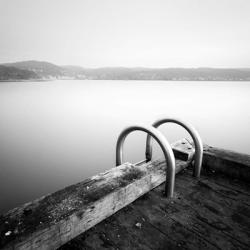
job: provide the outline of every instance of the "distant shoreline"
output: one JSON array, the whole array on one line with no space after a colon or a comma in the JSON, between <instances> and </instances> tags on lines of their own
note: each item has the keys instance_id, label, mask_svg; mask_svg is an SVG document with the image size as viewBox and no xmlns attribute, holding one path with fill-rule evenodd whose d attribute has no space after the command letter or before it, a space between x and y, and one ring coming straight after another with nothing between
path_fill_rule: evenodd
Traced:
<instances>
[{"instance_id":1,"label":"distant shoreline","mask_svg":"<svg viewBox=\"0 0 250 250\"><path fill-rule=\"evenodd\" d=\"M10 79L6 80L0 80L0 82L44 82L53 81L55 80L47 79L19 79L21 80L15 79ZM56 78L55 82L57 80Z\"/></svg>"},{"instance_id":2,"label":"distant shoreline","mask_svg":"<svg viewBox=\"0 0 250 250\"><path fill-rule=\"evenodd\" d=\"M78 66L60 66L48 62L36 61L23 61L19 62L2 64L0 66L0 82L33 82L60 80L123 80L128 81L132 80L134 81L138 80L147 81L250 81L250 68L148 68L138 67L134 68L120 67L92 68L85 68Z\"/></svg>"},{"instance_id":3,"label":"distant shoreline","mask_svg":"<svg viewBox=\"0 0 250 250\"><path fill-rule=\"evenodd\" d=\"M250 82L250 80L163 80L159 79L155 80L148 79L150 80L142 79L35 79L19 80L15 79L13 80L0 80L0 83L22 82L45 82L64 81L144 81L144 82L148 81L148 82L152 81L156 81L161 82L159 81L166 82Z\"/></svg>"}]
</instances>

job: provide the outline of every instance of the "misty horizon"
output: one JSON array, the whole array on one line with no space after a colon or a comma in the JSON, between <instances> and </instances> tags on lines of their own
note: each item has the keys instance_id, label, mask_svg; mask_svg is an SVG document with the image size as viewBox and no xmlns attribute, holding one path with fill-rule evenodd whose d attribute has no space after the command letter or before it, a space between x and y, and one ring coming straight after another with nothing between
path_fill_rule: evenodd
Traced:
<instances>
[{"instance_id":1,"label":"misty horizon","mask_svg":"<svg viewBox=\"0 0 250 250\"><path fill-rule=\"evenodd\" d=\"M250 68L209 68L205 67L195 68L156 68L134 67L112 67L90 68L86 68L79 66L61 66L48 62L29 60L31 61L24 61L4 64L0 65L0 81L25 80L29 80L33 81L40 80L64 80L68 79L75 80L148 80L183 81L250 81Z\"/></svg>"},{"instance_id":2,"label":"misty horizon","mask_svg":"<svg viewBox=\"0 0 250 250\"><path fill-rule=\"evenodd\" d=\"M15 61L1 62L0 65L5 65L23 62L31 62L48 63L63 67L71 67L69 66L76 67L80 67L84 69L98 69L107 68L107 69L111 68L115 68L134 69L153 69L151 70L158 69L248 69L246 70L250 69L250 65L249 67L222 67L224 66L219 67L199 66L195 67L189 66L191 67L181 67L183 66L176 67L172 66L166 67L155 67L135 66L128 66L120 65L114 66L106 65L99 67L87 67L83 65L73 64L63 64L52 62L48 60L42 60L32 59L28 59L30 60L19 61Z\"/></svg>"}]
</instances>

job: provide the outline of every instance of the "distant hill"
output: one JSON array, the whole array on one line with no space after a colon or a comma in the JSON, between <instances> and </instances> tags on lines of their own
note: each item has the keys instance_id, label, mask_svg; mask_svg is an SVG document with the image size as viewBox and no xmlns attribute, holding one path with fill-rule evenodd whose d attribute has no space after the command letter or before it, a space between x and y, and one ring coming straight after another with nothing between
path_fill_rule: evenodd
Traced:
<instances>
[{"instance_id":1,"label":"distant hill","mask_svg":"<svg viewBox=\"0 0 250 250\"><path fill-rule=\"evenodd\" d=\"M35 80L39 79L39 76L35 73L31 71L21 69L14 67L9 67L1 65L0 66L0 81L13 80L28 80L30 79Z\"/></svg>"},{"instance_id":2,"label":"distant hill","mask_svg":"<svg viewBox=\"0 0 250 250\"><path fill-rule=\"evenodd\" d=\"M33 72L39 76L39 78L44 79L48 79L59 78L63 77L66 73L64 69L59 66L56 65L48 62L34 61L21 61L23 62L19 62L4 64L6 66L10 66L18 68L18 69L27 70L31 72Z\"/></svg>"},{"instance_id":3,"label":"distant hill","mask_svg":"<svg viewBox=\"0 0 250 250\"><path fill-rule=\"evenodd\" d=\"M42 80L57 79L82 79L105 80L155 80L178 81L250 81L250 69L248 68L227 69L217 68L135 68L115 67L97 68L95 69L83 68L79 66L59 66L48 62L34 61L25 61L21 62L17 62L0 65L2 68L0 72L0 80L19 79L38 79Z\"/></svg>"}]
</instances>

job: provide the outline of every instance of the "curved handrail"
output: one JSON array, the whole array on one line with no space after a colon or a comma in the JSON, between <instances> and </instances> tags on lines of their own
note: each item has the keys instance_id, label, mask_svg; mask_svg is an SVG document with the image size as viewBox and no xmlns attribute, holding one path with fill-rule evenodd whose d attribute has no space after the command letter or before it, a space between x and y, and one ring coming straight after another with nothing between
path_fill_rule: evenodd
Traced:
<instances>
[{"instance_id":1,"label":"curved handrail","mask_svg":"<svg viewBox=\"0 0 250 250\"><path fill-rule=\"evenodd\" d=\"M174 190L175 174L175 160L174 155L172 149L170 145L162 133L155 128L153 127L134 125L136 126L131 126L124 129L120 134L117 141L116 148L116 166L117 166L122 164L123 154L123 147L125 139L129 133L130 133L137 130L145 132L152 137L158 142L160 146L163 151L166 161L167 164L166 177L165 193L169 199L173 197Z\"/></svg>"},{"instance_id":2,"label":"curved handrail","mask_svg":"<svg viewBox=\"0 0 250 250\"><path fill-rule=\"evenodd\" d=\"M200 173L202 164L203 152L203 146L202 141L197 131L192 125L178 119L174 118L164 118L158 120L152 124L153 127L158 128L161 124L172 122L170 123L175 123L183 127L188 131L192 138L194 142L195 148L195 159L194 170L193 175L196 177L200 177ZM146 145L146 153L145 151L147 161L150 161L152 157L152 143L151 136L149 135L147 136Z\"/></svg>"}]
</instances>

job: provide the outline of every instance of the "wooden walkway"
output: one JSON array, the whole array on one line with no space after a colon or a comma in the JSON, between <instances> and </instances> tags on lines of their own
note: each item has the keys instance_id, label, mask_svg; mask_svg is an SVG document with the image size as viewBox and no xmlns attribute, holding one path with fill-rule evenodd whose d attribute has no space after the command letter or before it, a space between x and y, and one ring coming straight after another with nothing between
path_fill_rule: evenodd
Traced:
<instances>
[{"instance_id":1,"label":"wooden walkway","mask_svg":"<svg viewBox=\"0 0 250 250\"><path fill-rule=\"evenodd\" d=\"M217 174L214 170L210 171L203 171L200 181L194 180L191 169L185 169L176 176L175 198L171 200L165 198L162 192L164 188L163 184L159 186L105 220L69 242L60 248L61 250L72 249L125 249L142 249L146 250L161 249L250 249L250 187L247 183L230 178L221 174Z\"/></svg>"},{"instance_id":2,"label":"wooden walkway","mask_svg":"<svg viewBox=\"0 0 250 250\"><path fill-rule=\"evenodd\" d=\"M166 177L166 168L165 159L145 163L135 164L125 163L119 166L53 193L13 209L0 217L0 249L15 249L22 250L26 249L51 250L59 248L63 250L78 249L150 249L250 249L250 155L245 155L222 149L204 146L202 175L199 180L193 177L192 170L188 167L195 151L187 140L182 140L172 145L176 159L176 165L175 198L167 199L163 193Z\"/></svg>"}]
</instances>

